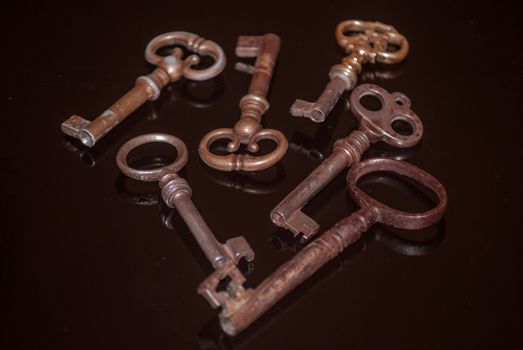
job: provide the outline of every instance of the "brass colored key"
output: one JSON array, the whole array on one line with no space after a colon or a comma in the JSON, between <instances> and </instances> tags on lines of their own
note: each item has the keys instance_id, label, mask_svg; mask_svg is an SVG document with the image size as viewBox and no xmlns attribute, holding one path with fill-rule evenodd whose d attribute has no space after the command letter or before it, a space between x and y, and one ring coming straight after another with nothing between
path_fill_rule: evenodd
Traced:
<instances>
[{"instance_id":1,"label":"brass colored key","mask_svg":"<svg viewBox=\"0 0 523 350\"><path fill-rule=\"evenodd\" d=\"M294 102L290 109L292 116L308 118L315 122L323 122L337 102L343 92L352 90L357 85L357 76L361 71L361 65L368 62L373 63L393 64L402 61L407 55L409 48L408 41L391 26L377 22L370 22L355 20L347 20L339 24L336 29L336 38L338 43L348 55L342 59L342 63L332 66L329 73L330 81L316 102L309 102L299 99ZM398 51L391 51L392 45L398 46Z\"/></svg>"},{"instance_id":2,"label":"brass colored key","mask_svg":"<svg viewBox=\"0 0 523 350\"><path fill-rule=\"evenodd\" d=\"M201 140L198 151L201 158L208 166L223 171L256 171L265 169L274 165L283 157L286 152L288 145L286 138L280 131L272 129L263 129L261 123L262 115L268 110L270 105L266 98L280 46L280 38L274 34L266 34L262 36L240 36L236 49L237 57L257 57L254 67L239 62L235 67L239 70L252 74L249 92L240 101L241 117L232 128L220 128L207 133ZM215 154L210 151L211 144L220 139L228 139L227 151L231 153L237 151L241 144L247 144L249 152L256 153L259 149L258 141L269 139L276 143L276 148L269 154L258 156L239 154L231 154L224 156Z\"/></svg>"},{"instance_id":3,"label":"brass colored key","mask_svg":"<svg viewBox=\"0 0 523 350\"><path fill-rule=\"evenodd\" d=\"M159 97L161 89L170 83L185 77L192 80L200 81L210 79L222 72L226 62L225 54L219 45L209 40L202 38L195 34L186 32L170 32L158 36L149 43L145 51L146 60L157 67L151 74L138 77L134 87L93 121L89 121L75 114L61 124L61 128L64 133L79 140L86 146L91 147L104 136L148 100L155 100ZM205 69L199 70L191 68L200 62L200 57L193 54L182 60L183 51L179 48L175 48L171 54L164 57L156 54L160 48L174 45L180 45L199 55L212 57L214 61L213 65Z\"/></svg>"}]
</instances>

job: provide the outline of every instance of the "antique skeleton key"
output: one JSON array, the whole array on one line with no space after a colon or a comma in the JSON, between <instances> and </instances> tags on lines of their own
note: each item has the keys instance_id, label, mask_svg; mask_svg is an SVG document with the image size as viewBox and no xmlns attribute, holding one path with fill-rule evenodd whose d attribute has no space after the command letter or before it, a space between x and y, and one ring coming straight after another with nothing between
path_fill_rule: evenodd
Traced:
<instances>
[{"instance_id":1,"label":"antique skeleton key","mask_svg":"<svg viewBox=\"0 0 523 350\"><path fill-rule=\"evenodd\" d=\"M212 41L202 38L195 34L186 32L170 32L158 36L151 40L145 50L146 61L158 67L150 75L141 76L136 80L135 87L122 97L93 121L89 121L75 114L61 124L61 128L64 133L78 139L86 146L91 147L121 122L148 100L155 100L159 97L161 89L170 83L185 77L192 80L199 81L210 79L223 71L226 63L225 55L220 46ZM164 57L157 54L158 49L175 45L180 45L195 53L190 55L182 60L183 51L179 48L175 48L170 55ZM214 63L208 68L199 70L192 68L200 63L200 57L195 54L214 58Z\"/></svg>"},{"instance_id":2,"label":"antique skeleton key","mask_svg":"<svg viewBox=\"0 0 523 350\"><path fill-rule=\"evenodd\" d=\"M330 81L316 102L309 102L299 99L294 102L290 109L292 116L308 118L315 122L323 122L337 102L343 92L352 90L357 85L357 77L362 68L362 64L369 62L374 63L393 64L402 61L407 55L409 48L408 42L394 27L378 22L369 22L357 20L347 20L337 25L336 32L336 38L338 43L348 55L342 59L342 63L332 66L329 73ZM398 51L391 51L392 45L397 46Z\"/></svg>"},{"instance_id":3,"label":"antique skeleton key","mask_svg":"<svg viewBox=\"0 0 523 350\"><path fill-rule=\"evenodd\" d=\"M257 57L254 67L239 62L235 67L239 70L252 74L249 92L240 101L241 116L239 121L235 124L233 129L227 128L222 128L214 130L205 135L200 143L198 151L201 158L208 166L223 171L256 171L265 169L274 165L285 155L288 143L284 135L279 131L271 129L263 129L261 123L262 115L268 110L270 105L266 98L280 46L280 38L274 34L266 34L262 36L239 36L235 54L239 57ZM258 142L264 139L270 139L278 145L269 155L255 156L239 154L230 154L226 156L217 155L210 151L211 144L219 139L228 139L227 151L231 153L237 151L241 144L247 144L249 152L256 153L259 149Z\"/></svg>"},{"instance_id":4,"label":"antique skeleton key","mask_svg":"<svg viewBox=\"0 0 523 350\"><path fill-rule=\"evenodd\" d=\"M302 233L302 239L305 241L318 232L319 226L312 218L300 211L311 199L344 169L359 161L363 152L373 143L381 141L393 146L401 148L410 147L419 142L423 133L423 127L419 118L410 108L410 100L402 93L390 93L375 84L362 84L354 89L350 97L350 107L353 114L359 121L359 129L354 131L346 137L335 141L333 153L326 159L303 181L270 212L271 219L275 225L291 230L295 237ZM375 112L365 108L359 101L366 96L372 96L378 99L381 104L381 108ZM396 131L391 125L398 121L406 122L412 129L411 135L403 135Z\"/></svg>"},{"instance_id":5,"label":"antique skeleton key","mask_svg":"<svg viewBox=\"0 0 523 350\"><path fill-rule=\"evenodd\" d=\"M397 228L409 230L423 229L436 223L442 218L447 204L447 197L445 189L436 179L426 172L406 162L384 158L374 158L359 163L352 167L347 176L347 189L360 207L356 212L340 221L305 247L292 258L281 266L254 289L244 287L245 278L235 265L230 264L210 275L198 288L198 292L206 298L213 308L223 307L219 316L222 329L229 335L236 335L251 324L286 295L312 275L351 244L357 241L363 233L376 223L381 223ZM437 196L439 203L433 208L425 212L419 213L404 212L387 206L371 197L357 186L358 179L365 175L374 172L387 172L409 178L430 190ZM230 281L224 290L218 288L220 282L226 280Z\"/></svg>"},{"instance_id":6,"label":"antique skeleton key","mask_svg":"<svg viewBox=\"0 0 523 350\"><path fill-rule=\"evenodd\" d=\"M137 180L151 182L158 181L161 189L161 195L167 206L177 209L214 269L218 269L230 264L236 264L243 256L249 261L254 260L254 252L244 237L240 236L227 240L225 244L218 242L214 235L194 205L191 199L192 191L186 180L181 177L176 173L187 163L188 154L185 144L179 139L173 136L165 134L146 134L134 138L128 141L119 149L116 159L118 167L127 176ZM169 144L177 150L177 158L173 163L159 168L144 170L133 169L127 164L127 156L135 147L154 142L161 142Z\"/></svg>"}]
</instances>

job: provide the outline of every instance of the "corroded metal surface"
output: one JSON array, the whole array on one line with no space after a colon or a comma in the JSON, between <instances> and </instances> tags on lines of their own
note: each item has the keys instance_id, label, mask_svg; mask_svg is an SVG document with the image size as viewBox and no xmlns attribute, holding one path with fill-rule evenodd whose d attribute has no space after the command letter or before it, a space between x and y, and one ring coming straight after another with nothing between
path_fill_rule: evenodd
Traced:
<instances>
[{"instance_id":1,"label":"corroded metal surface","mask_svg":"<svg viewBox=\"0 0 523 350\"><path fill-rule=\"evenodd\" d=\"M383 158L373 158L355 165L349 172L347 178L347 189L360 207L356 212L340 221L307 246L267 278L256 289L244 288L245 278L232 263L213 273L198 287L198 292L206 298L213 307L222 307L220 318L221 327L228 335L235 335L246 328L297 286L303 282L352 243L356 242L369 227L378 222L397 228L413 230L425 228L438 222L442 217L447 205L447 197L445 189L434 177L422 170L406 162ZM423 213L407 213L392 208L374 199L357 187L357 180L368 173L380 171L389 172L410 178L434 192L439 201L435 207ZM224 290L218 290L218 284L226 279L230 281Z\"/></svg>"},{"instance_id":2,"label":"corroded metal surface","mask_svg":"<svg viewBox=\"0 0 523 350\"><path fill-rule=\"evenodd\" d=\"M311 199L329 183L344 169L359 161L363 152L369 148L370 144L381 141L398 148L411 147L419 142L423 133L423 127L419 118L410 108L410 100L404 94L396 92L390 93L375 84L362 84L354 89L350 97L350 106L352 113L359 121L359 129L354 131L346 137L336 141L332 154L326 159L303 181L270 212L271 219L276 225L291 230L295 236L302 234L305 241L318 232L319 226L314 220L305 214L301 210ZM360 101L366 96L371 96L379 100L382 107L375 111L365 108ZM407 135L400 134L391 126L398 121L406 122L411 127L411 133Z\"/></svg>"},{"instance_id":3,"label":"corroded metal surface","mask_svg":"<svg viewBox=\"0 0 523 350\"><path fill-rule=\"evenodd\" d=\"M159 97L161 89L171 82L177 81L183 77L197 81L206 80L216 76L224 69L226 61L225 55L220 46L212 41L202 38L195 34L186 32L170 32L155 37L148 45L145 51L146 60L157 67L151 74L138 77L134 87L93 121L89 121L75 114L61 124L61 128L64 133L79 140L86 146L91 147L121 122L148 100L155 100ZM182 60L183 51L179 48L175 48L169 56L158 56L157 51L163 47L173 46L180 45L195 53ZM213 57L214 63L206 69L194 69L193 67L199 64L201 58L197 55Z\"/></svg>"},{"instance_id":4,"label":"corroded metal surface","mask_svg":"<svg viewBox=\"0 0 523 350\"><path fill-rule=\"evenodd\" d=\"M152 182L158 181L161 189L161 195L165 203L171 208L176 208L212 265L216 269L236 263L243 257L250 261L254 260L254 252L244 237L240 236L227 240L225 244L218 242L214 235L194 205L191 199L192 191L186 180L176 173L187 163L188 154L185 144L179 139L173 136L165 134L146 134L134 138L128 141L119 149L116 159L118 167L127 176L137 180ZM151 142L161 142L169 144L177 150L177 159L172 163L158 168L139 170L130 167L127 162L127 157L130 152L137 147Z\"/></svg>"},{"instance_id":5,"label":"corroded metal surface","mask_svg":"<svg viewBox=\"0 0 523 350\"><path fill-rule=\"evenodd\" d=\"M339 99L343 92L354 89L357 83L357 77L362 68L362 64L370 63L394 64L403 60L407 55L409 48L408 42L394 27L378 22L371 22L356 20L347 20L337 25L336 32L336 38L339 45L348 55L342 59L342 63L332 66L329 73L330 81L316 102L309 102L299 99L294 102L290 109L290 113L294 116L308 118L315 122L323 122ZM392 50L392 46L398 47L396 51Z\"/></svg>"},{"instance_id":6,"label":"corroded metal surface","mask_svg":"<svg viewBox=\"0 0 523 350\"><path fill-rule=\"evenodd\" d=\"M238 57L257 57L254 67L241 63L236 65L237 69L253 75L248 93L240 100L241 118L232 128L222 128L214 130L205 135L200 143L198 151L201 158L208 166L223 171L252 171L263 170L276 164L285 154L288 146L286 138L280 131L272 129L263 129L261 123L262 115L268 110L270 105L266 98L274 68L280 48L280 38L274 34L266 34L262 36L240 36L235 50ZM220 139L228 139L227 151L231 153L238 151L241 144L246 144L249 152L254 153L259 151L258 141L269 139L276 143L276 148L269 154L256 156L245 154L231 154L223 156L212 153L210 149L212 143Z\"/></svg>"}]
</instances>

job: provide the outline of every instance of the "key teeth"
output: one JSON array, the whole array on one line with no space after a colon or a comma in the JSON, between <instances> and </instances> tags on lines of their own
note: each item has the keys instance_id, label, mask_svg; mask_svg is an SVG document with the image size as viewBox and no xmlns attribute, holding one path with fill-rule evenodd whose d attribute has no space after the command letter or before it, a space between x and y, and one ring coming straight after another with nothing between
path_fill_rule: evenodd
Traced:
<instances>
[{"instance_id":1,"label":"key teeth","mask_svg":"<svg viewBox=\"0 0 523 350\"><path fill-rule=\"evenodd\" d=\"M198 286L197 293L203 296L210 304L214 308L222 307L222 314L229 314L233 312L247 300L252 292L252 290L244 288L245 278L238 268L234 264L230 263L214 271ZM218 287L221 281L228 277L231 279L224 291L218 291Z\"/></svg>"},{"instance_id":2,"label":"key teeth","mask_svg":"<svg viewBox=\"0 0 523 350\"><path fill-rule=\"evenodd\" d=\"M303 242L307 241L318 232L319 228L319 224L317 223L311 218L302 212L303 211L298 210L290 216L287 222L287 226L292 232L295 238L301 233L302 234L301 241Z\"/></svg>"},{"instance_id":3,"label":"key teeth","mask_svg":"<svg viewBox=\"0 0 523 350\"><path fill-rule=\"evenodd\" d=\"M79 139L81 134L84 128L90 124L91 122L77 115L73 115L61 124L61 128L62 132L69 136Z\"/></svg>"},{"instance_id":4,"label":"key teeth","mask_svg":"<svg viewBox=\"0 0 523 350\"><path fill-rule=\"evenodd\" d=\"M240 236L227 240L224 245L225 245L231 257L236 265L243 256L246 260L250 262L254 260L255 254L251 247L247 241L243 236Z\"/></svg>"}]
</instances>

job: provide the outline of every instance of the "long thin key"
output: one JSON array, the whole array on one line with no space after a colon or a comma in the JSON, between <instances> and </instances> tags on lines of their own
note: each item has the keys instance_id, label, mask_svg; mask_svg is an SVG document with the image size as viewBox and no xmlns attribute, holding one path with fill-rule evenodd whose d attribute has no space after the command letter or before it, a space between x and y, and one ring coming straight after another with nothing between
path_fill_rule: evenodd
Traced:
<instances>
[{"instance_id":1,"label":"long thin key","mask_svg":"<svg viewBox=\"0 0 523 350\"><path fill-rule=\"evenodd\" d=\"M375 84L363 84L355 88L350 97L350 107L353 114L359 121L359 128L346 137L336 141L332 154L325 160L302 182L271 211L271 219L276 225L291 230L295 237L302 233L302 239L305 241L318 232L319 224L300 210L335 177L344 169L359 161L363 152L373 143L383 141L393 146L401 148L410 147L416 144L421 139L423 132L423 127L419 118L410 108L410 100L403 93L390 93ZM378 99L382 107L376 111L369 110L362 106L360 100L365 96L370 96ZM412 130L411 135L402 135L393 129L392 124L398 121L406 122Z\"/></svg>"},{"instance_id":2,"label":"long thin key","mask_svg":"<svg viewBox=\"0 0 523 350\"><path fill-rule=\"evenodd\" d=\"M158 181L161 189L161 195L166 204L172 208L176 208L214 268L219 269L230 264L236 264L243 256L249 261L254 260L254 252L244 237L240 236L227 240L225 244L221 244L216 238L194 205L191 199L192 191L186 180L181 177L176 173L187 163L188 154L185 144L179 139L173 136L164 134L146 134L134 138L126 142L119 150L116 158L118 166L125 175L141 181ZM130 152L137 147L152 142L161 142L171 144L177 151L177 158L172 164L149 170L140 170L132 168L127 164L127 157Z\"/></svg>"},{"instance_id":3,"label":"long thin key","mask_svg":"<svg viewBox=\"0 0 523 350\"><path fill-rule=\"evenodd\" d=\"M232 128L219 128L208 133L202 138L198 150L201 159L210 167L223 171L257 171L265 169L274 165L285 155L288 145L286 138L280 131L272 129L263 129L261 123L262 115L268 110L270 105L266 98L280 46L280 39L277 35L269 33L262 36L239 36L235 54L240 57L257 57L254 66L238 63L235 68L252 75L248 93L240 101L241 117ZM259 151L259 141L266 139L271 140L276 143L276 147L271 153L260 156L254 156L247 154L234 154L239 148L241 144L246 144L251 154ZM228 139L227 152L234 153L224 156L215 154L210 151L211 144L220 139Z\"/></svg>"},{"instance_id":4,"label":"long thin key","mask_svg":"<svg viewBox=\"0 0 523 350\"><path fill-rule=\"evenodd\" d=\"M360 207L358 211L340 221L307 246L268 277L255 289L243 287L245 279L239 270L232 264L213 273L198 287L198 292L206 298L212 307L223 307L219 316L222 329L229 335L236 335L251 324L286 295L316 272L324 265L343 251L346 247L355 242L376 222L402 229L417 230L436 224L442 217L447 206L447 197L445 189L434 177L422 170L406 162L383 158L373 158L355 165L348 174L347 187L352 196ZM377 201L357 187L357 180L366 174L379 171L385 171L410 178L434 192L440 202L434 208L422 213L407 213L389 207ZM218 289L220 282L229 279L229 283L223 291Z\"/></svg>"},{"instance_id":5,"label":"long thin key","mask_svg":"<svg viewBox=\"0 0 523 350\"><path fill-rule=\"evenodd\" d=\"M348 55L342 59L342 63L332 66L329 73L330 81L316 102L310 102L298 99L290 108L290 112L293 116L308 118L315 122L322 123L335 105L344 91L352 90L357 84L357 76L361 71L361 65L368 62L373 63L395 64L403 60L407 55L409 48L408 41L391 26L377 22L368 22L356 20L347 20L337 25L336 32L336 38L338 43ZM393 45L399 48L395 51L390 51Z\"/></svg>"},{"instance_id":6,"label":"long thin key","mask_svg":"<svg viewBox=\"0 0 523 350\"><path fill-rule=\"evenodd\" d=\"M93 121L89 121L75 114L61 124L61 128L64 133L80 140L85 146L92 147L104 136L125 119L148 100L155 100L159 97L161 89L170 83L185 77L192 80L200 81L209 79L219 74L224 69L226 61L225 55L219 45L209 40L202 38L195 34L186 32L170 32L158 36L149 42L145 51L146 60L157 67L150 75L141 76L136 80L135 87L128 92ZM199 70L191 68L200 62L200 57L193 54L182 60L183 51L179 48L175 48L169 56L160 56L156 53L160 48L174 45L180 45L199 55L212 57L214 61L213 65L205 69Z\"/></svg>"}]
</instances>

